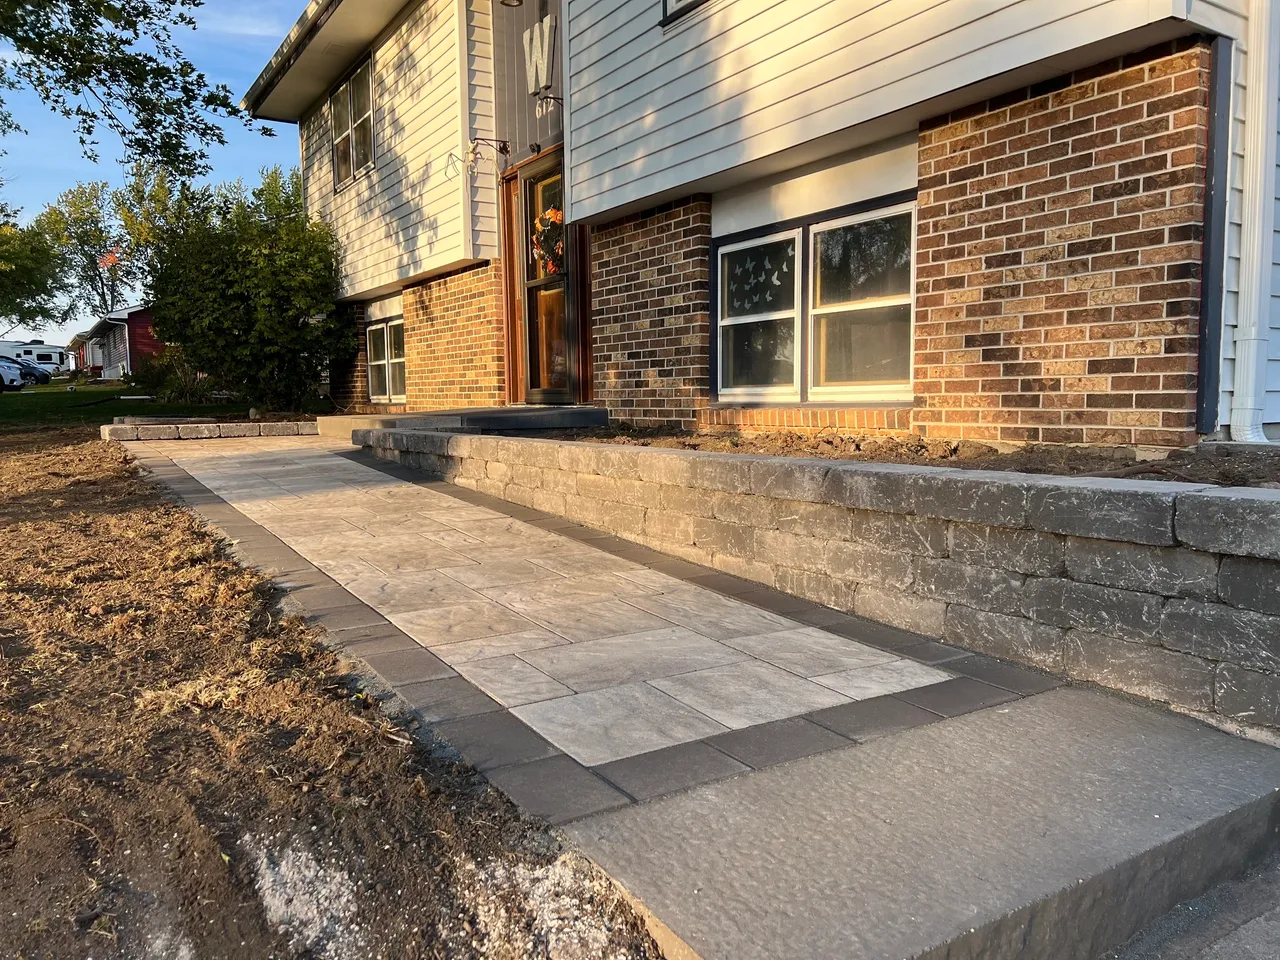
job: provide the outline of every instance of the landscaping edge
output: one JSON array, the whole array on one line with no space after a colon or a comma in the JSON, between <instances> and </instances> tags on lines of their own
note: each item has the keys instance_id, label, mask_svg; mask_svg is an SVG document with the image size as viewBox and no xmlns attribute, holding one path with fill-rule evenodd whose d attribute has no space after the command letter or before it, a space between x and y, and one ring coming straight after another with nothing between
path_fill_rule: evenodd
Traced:
<instances>
[{"instance_id":1,"label":"landscaping edge","mask_svg":"<svg viewBox=\"0 0 1280 960\"><path fill-rule=\"evenodd\" d=\"M1280 490L1099 478L1069 478L918 466L759 456L406 430L354 430L353 443L389 460L508 501L556 514L650 547L856 615L945 640L960 646L1158 701L1251 723L1280 725Z\"/></svg>"},{"instance_id":2,"label":"landscaping edge","mask_svg":"<svg viewBox=\"0 0 1280 960\"><path fill-rule=\"evenodd\" d=\"M272 422L176 424L117 424L103 425L100 429L101 438L105 440L127 441L172 440L291 436L318 436L318 425L313 421L297 422Z\"/></svg>"}]
</instances>

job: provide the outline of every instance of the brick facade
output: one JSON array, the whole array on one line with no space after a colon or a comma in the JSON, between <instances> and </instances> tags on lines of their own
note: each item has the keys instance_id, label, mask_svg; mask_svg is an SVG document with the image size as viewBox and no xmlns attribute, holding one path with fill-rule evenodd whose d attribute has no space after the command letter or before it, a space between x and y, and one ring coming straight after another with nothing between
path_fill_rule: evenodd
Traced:
<instances>
[{"instance_id":1,"label":"brick facade","mask_svg":"<svg viewBox=\"0 0 1280 960\"><path fill-rule=\"evenodd\" d=\"M403 290L406 347L406 408L416 411L495 406L506 404L506 361L502 264L494 261L433 279Z\"/></svg>"},{"instance_id":2,"label":"brick facade","mask_svg":"<svg viewBox=\"0 0 1280 960\"><path fill-rule=\"evenodd\" d=\"M1193 39L1139 53L974 106L921 126L914 427L924 435L1010 441L1182 445L1194 442L1197 341L1206 171L1209 47Z\"/></svg>"},{"instance_id":3,"label":"brick facade","mask_svg":"<svg viewBox=\"0 0 1280 960\"><path fill-rule=\"evenodd\" d=\"M365 304L355 304L348 307L340 307L346 312L350 322L355 326L357 349L354 356L338 361L331 361L329 374L330 396L340 411L359 411L369 407L366 330Z\"/></svg>"},{"instance_id":4,"label":"brick facade","mask_svg":"<svg viewBox=\"0 0 1280 960\"><path fill-rule=\"evenodd\" d=\"M677 425L693 429L710 396L710 316L709 283L711 230L711 205L708 197L690 197L624 219L591 231L592 333L592 370L595 404L609 408L612 417L641 426Z\"/></svg>"}]
</instances>

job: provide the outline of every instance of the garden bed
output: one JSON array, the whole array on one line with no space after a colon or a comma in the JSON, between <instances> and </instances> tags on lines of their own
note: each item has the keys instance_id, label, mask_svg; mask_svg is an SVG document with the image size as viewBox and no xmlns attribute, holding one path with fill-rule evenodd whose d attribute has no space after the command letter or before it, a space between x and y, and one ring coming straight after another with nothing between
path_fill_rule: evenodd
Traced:
<instances>
[{"instance_id":1,"label":"garden bed","mask_svg":"<svg viewBox=\"0 0 1280 960\"><path fill-rule=\"evenodd\" d=\"M666 430L626 430L613 427L541 434L556 439L701 451L910 464L1067 476L1125 477L1233 486L1280 487L1280 449L1241 449L1238 445L1206 444L1188 451L1175 450L1165 459L1137 461L1131 449L1032 445L1005 453L983 442L883 436L807 435L783 431L756 435L699 434Z\"/></svg>"}]
</instances>

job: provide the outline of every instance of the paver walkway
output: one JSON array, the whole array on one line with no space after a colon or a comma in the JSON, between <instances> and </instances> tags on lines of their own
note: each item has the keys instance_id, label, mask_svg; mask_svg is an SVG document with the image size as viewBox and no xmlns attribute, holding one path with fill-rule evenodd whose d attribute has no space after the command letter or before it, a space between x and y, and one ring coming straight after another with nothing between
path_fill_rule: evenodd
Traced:
<instances>
[{"instance_id":1,"label":"paver walkway","mask_svg":"<svg viewBox=\"0 0 1280 960\"><path fill-rule=\"evenodd\" d=\"M755 768L1002 702L1055 685L1030 673L1002 687L955 675L946 666L964 652L795 600L796 614L831 622L826 630L663 571L664 558L654 553L647 564L597 547L604 537L555 518L520 520L521 507L482 508L455 486L406 481L352 459L351 447L323 437L137 443L136 447L171 460L385 618L416 644L367 634L372 624L358 617L336 624L359 632L350 647L500 784L538 813L560 821ZM752 584L713 574L718 585L752 595ZM668 558L670 569L710 572ZM563 796L547 786L559 780Z\"/></svg>"}]
</instances>

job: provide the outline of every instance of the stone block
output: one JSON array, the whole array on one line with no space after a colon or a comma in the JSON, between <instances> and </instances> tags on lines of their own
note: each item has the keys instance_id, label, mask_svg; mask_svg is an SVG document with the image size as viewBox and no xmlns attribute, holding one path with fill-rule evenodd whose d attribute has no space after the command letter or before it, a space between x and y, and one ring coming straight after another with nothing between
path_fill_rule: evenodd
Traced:
<instances>
[{"instance_id":1,"label":"stone block","mask_svg":"<svg viewBox=\"0 0 1280 960\"><path fill-rule=\"evenodd\" d=\"M679 513L688 516L715 517L715 505L718 498L714 496L708 496L705 491L690 487L659 484L657 488L658 492L658 506L662 511ZM735 522L733 517L722 517L725 519Z\"/></svg>"},{"instance_id":2,"label":"stone block","mask_svg":"<svg viewBox=\"0 0 1280 960\"><path fill-rule=\"evenodd\" d=\"M478 492L501 499L506 499L505 494L506 484L499 480L484 476L475 479L474 489Z\"/></svg>"},{"instance_id":3,"label":"stone block","mask_svg":"<svg viewBox=\"0 0 1280 960\"><path fill-rule=\"evenodd\" d=\"M932 468L893 464L861 463L837 463L827 472L822 497L823 502L860 509L900 514L910 514L917 511L911 482L923 472L953 473L942 468Z\"/></svg>"},{"instance_id":4,"label":"stone block","mask_svg":"<svg viewBox=\"0 0 1280 960\"><path fill-rule=\"evenodd\" d=\"M915 561L914 591L926 597L957 603L976 609L1012 614L1021 611L1020 591L1024 580L1022 575L947 559L921 558Z\"/></svg>"},{"instance_id":5,"label":"stone block","mask_svg":"<svg viewBox=\"0 0 1280 960\"><path fill-rule=\"evenodd\" d=\"M1209 661L1148 644L1126 641L1080 630L1068 631L1065 643L1065 669L1068 676L1130 693L1147 699L1171 703L1185 708L1204 711L1213 710L1216 665Z\"/></svg>"},{"instance_id":6,"label":"stone block","mask_svg":"<svg viewBox=\"0 0 1280 960\"><path fill-rule=\"evenodd\" d=\"M485 461L486 477L490 480L505 484L511 482L512 474L511 466L504 462L495 460Z\"/></svg>"},{"instance_id":7,"label":"stone block","mask_svg":"<svg viewBox=\"0 0 1280 960\"><path fill-rule=\"evenodd\" d=\"M756 529L748 526L699 517L692 519L693 542L698 546L711 550L715 554L726 554L747 559L753 559Z\"/></svg>"},{"instance_id":8,"label":"stone block","mask_svg":"<svg viewBox=\"0 0 1280 960\"><path fill-rule=\"evenodd\" d=\"M298 423L298 435L303 436L319 436L319 426L317 422L313 421L302 421Z\"/></svg>"},{"instance_id":9,"label":"stone block","mask_svg":"<svg viewBox=\"0 0 1280 960\"><path fill-rule=\"evenodd\" d=\"M549 491L567 495L577 493L577 482L578 474L556 468L547 468L542 471L542 487Z\"/></svg>"},{"instance_id":10,"label":"stone block","mask_svg":"<svg viewBox=\"0 0 1280 960\"><path fill-rule=\"evenodd\" d=\"M640 535L644 528L644 509L624 504L614 503L578 496L566 496L567 515L589 526L624 536Z\"/></svg>"},{"instance_id":11,"label":"stone block","mask_svg":"<svg viewBox=\"0 0 1280 960\"><path fill-rule=\"evenodd\" d=\"M405 449L416 452L438 455L446 455L448 451L449 435L427 431L400 431L405 439Z\"/></svg>"},{"instance_id":12,"label":"stone block","mask_svg":"<svg viewBox=\"0 0 1280 960\"><path fill-rule=\"evenodd\" d=\"M944 639L951 644L1010 660L1031 665L1052 672L1062 673L1064 667L1064 644L1066 632L1061 628L1035 622L1023 617L1010 616L979 610L954 602L947 609Z\"/></svg>"},{"instance_id":13,"label":"stone block","mask_svg":"<svg viewBox=\"0 0 1280 960\"><path fill-rule=\"evenodd\" d=\"M139 425L137 429L137 440L179 440L179 428L175 425Z\"/></svg>"},{"instance_id":14,"label":"stone block","mask_svg":"<svg viewBox=\"0 0 1280 960\"><path fill-rule=\"evenodd\" d=\"M1165 606L1159 637L1161 644L1171 649L1264 670L1280 670L1280 618L1216 603L1204 603L1192 600L1170 600Z\"/></svg>"},{"instance_id":15,"label":"stone block","mask_svg":"<svg viewBox=\"0 0 1280 960\"><path fill-rule=\"evenodd\" d=\"M565 510L565 494L541 489L531 489L530 506L541 511L563 517Z\"/></svg>"},{"instance_id":16,"label":"stone block","mask_svg":"<svg viewBox=\"0 0 1280 960\"><path fill-rule=\"evenodd\" d=\"M1280 490L1261 488L1222 488L1180 494L1177 501L1176 533L1180 542L1200 550L1280 560Z\"/></svg>"},{"instance_id":17,"label":"stone block","mask_svg":"<svg viewBox=\"0 0 1280 960\"><path fill-rule=\"evenodd\" d=\"M356 446L365 447L373 447L373 442L374 430L366 428L352 429L351 436L352 444ZM258 425L252 424L245 424L246 427L252 426L256 427ZM255 430L255 433L246 435L258 436L258 434ZM225 424L222 426L236 426L238 425ZM224 436L231 436L231 434L224 434Z\"/></svg>"},{"instance_id":18,"label":"stone block","mask_svg":"<svg viewBox=\"0 0 1280 960\"><path fill-rule=\"evenodd\" d=\"M817 459L778 457L756 461L751 468L751 492L755 495L793 501L822 502L825 496L826 478L833 465L831 459Z\"/></svg>"},{"instance_id":19,"label":"stone block","mask_svg":"<svg viewBox=\"0 0 1280 960\"><path fill-rule=\"evenodd\" d=\"M946 521L930 518L860 510L848 511L850 520L848 537L854 540L873 544L891 550L921 556L942 557L948 554L948 525Z\"/></svg>"},{"instance_id":20,"label":"stone block","mask_svg":"<svg viewBox=\"0 0 1280 960\"><path fill-rule=\"evenodd\" d=\"M791 564L801 569L816 569L834 578L879 587L906 588L912 584L914 575L912 558L908 555L887 550L865 543L832 540L825 542L825 549L821 549L825 541L814 541L820 549L820 563L816 568L807 564Z\"/></svg>"},{"instance_id":21,"label":"stone block","mask_svg":"<svg viewBox=\"0 0 1280 960\"><path fill-rule=\"evenodd\" d=\"M626 480L637 480L641 478L640 461L651 454L645 447L620 445L600 445L596 455L596 469L601 475Z\"/></svg>"},{"instance_id":22,"label":"stone block","mask_svg":"<svg viewBox=\"0 0 1280 960\"><path fill-rule=\"evenodd\" d=\"M710 454L702 453L692 459L692 474L690 485L698 488L733 493L753 493L751 475L753 466L762 459L769 459L731 454Z\"/></svg>"},{"instance_id":23,"label":"stone block","mask_svg":"<svg viewBox=\"0 0 1280 960\"><path fill-rule=\"evenodd\" d=\"M775 572L774 586L779 590L841 611L853 610L857 583L834 578L821 573L784 567L778 567Z\"/></svg>"},{"instance_id":24,"label":"stone block","mask_svg":"<svg viewBox=\"0 0 1280 960\"><path fill-rule=\"evenodd\" d=\"M563 443L559 452L559 468L578 473L598 474L598 455L601 445L584 443Z\"/></svg>"},{"instance_id":25,"label":"stone block","mask_svg":"<svg viewBox=\"0 0 1280 960\"><path fill-rule=\"evenodd\" d=\"M499 438L488 436L480 435L472 437L468 455L474 458L487 461L494 461L500 459L499 450Z\"/></svg>"},{"instance_id":26,"label":"stone block","mask_svg":"<svg viewBox=\"0 0 1280 960\"><path fill-rule=\"evenodd\" d=\"M494 495L499 496L512 503L527 507L535 507L534 498L534 489L523 487L513 483L501 485L502 492ZM490 492L481 486L481 492Z\"/></svg>"},{"instance_id":27,"label":"stone block","mask_svg":"<svg viewBox=\"0 0 1280 960\"><path fill-rule=\"evenodd\" d=\"M845 507L822 503L791 500L766 500L762 498L744 498L750 501L755 501L759 512L767 516L752 525L764 527L775 527L781 531L798 535L837 540L850 539L852 511Z\"/></svg>"},{"instance_id":28,"label":"stone block","mask_svg":"<svg viewBox=\"0 0 1280 960\"><path fill-rule=\"evenodd\" d=\"M700 455L697 451L647 448L643 448L645 455L640 459L638 467L641 480L679 487L689 487L692 483L694 472L694 462Z\"/></svg>"},{"instance_id":29,"label":"stone block","mask_svg":"<svg viewBox=\"0 0 1280 960\"><path fill-rule=\"evenodd\" d=\"M1157 593L1171 597L1215 599L1217 594L1218 559L1215 555L1177 547L1160 547L1129 543L1071 537L1067 540L1065 556L1067 571L1071 579L1142 592Z\"/></svg>"},{"instance_id":30,"label":"stone block","mask_svg":"<svg viewBox=\"0 0 1280 960\"><path fill-rule=\"evenodd\" d=\"M1036 621L1066 628L1077 628L1122 639L1155 642L1161 631L1162 598L1147 594L1053 578L1030 578L1025 582L1022 592L1022 614Z\"/></svg>"},{"instance_id":31,"label":"stone block","mask_svg":"<svg viewBox=\"0 0 1280 960\"><path fill-rule=\"evenodd\" d=\"M260 424L260 435L265 437L268 436L296 436L298 433L298 424L295 422L264 422Z\"/></svg>"},{"instance_id":32,"label":"stone block","mask_svg":"<svg viewBox=\"0 0 1280 960\"><path fill-rule=\"evenodd\" d=\"M618 492L618 481L613 478L606 477L591 473L581 473L577 475L576 484L577 493L581 496L611 502L620 502L621 498Z\"/></svg>"},{"instance_id":33,"label":"stone block","mask_svg":"<svg viewBox=\"0 0 1280 960\"><path fill-rule=\"evenodd\" d=\"M447 453L451 456L465 459L472 456L472 446L476 438L472 436L461 434L443 434L448 437L447 446Z\"/></svg>"},{"instance_id":34,"label":"stone block","mask_svg":"<svg viewBox=\"0 0 1280 960\"><path fill-rule=\"evenodd\" d=\"M661 485L626 477L616 479L616 501L636 506L658 508L661 504Z\"/></svg>"},{"instance_id":35,"label":"stone block","mask_svg":"<svg viewBox=\"0 0 1280 960\"><path fill-rule=\"evenodd\" d=\"M541 489L544 471L540 468L518 463L510 463L510 477L512 483L530 489Z\"/></svg>"},{"instance_id":36,"label":"stone block","mask_svg":"<svg viewBox=\"0 0 1280 960\"><path fill-rule=\"evenodd\" d=\"M755 529L753 556L763 559L775 566L785 565L794 568L830 574L829 560L823 553L828 542L809 537L803 537L778 531Z\"/></svg>"},{"instance_id":37,"label":"stone block","mask_svg":"<svg viewBox=\"0 0 1280 960\"><path fill-rule=\"evenodd\" d=\"M1028 496L1028 524L1032 529L1089 538L1170 546L1176 543L1173 531L1174 502L1179 493L1205 488L1187 484L1089 477L1037 478Z\"/></svg>"},{"instance_id":38,"label":"stone block","mask_svg":"<svg viewBox=\"0 0 1280 960\"><path fill-rule=\"evenodd\" d=\"M221 438L233 438L256 437L261 436L259 423L223 423L219 425L219 433ZM353 431L353 444L360 446L369 446L368 435L372 432L367 430ZM359 440L355 434L363 435Z\"/></svg>"},{"instance_id":39,"label":"stone block","mask_svg":"<svg viewBox=\"0 0 1280 960\"><path fill-rule=\"evenodd\" d=\"M100 427L100 437L104 440L127 441L133 441L138 439L138 427L131 425L104 425Z\"/></svg>"},{"instance_id":40,"label":"stone block","mask_svg":"<svg viewBox=\"0 0 1280 960\"><path fill-rule=\"evenodd\" d=\"M1061 535L1025 530L1015 530L981 524L952 523L950 527L949 555L954 559L967 563L1010 570L1028 575L1055 576L1065 572L1064 551L1064 539Z\"/></svg>"},{"instance_id":41,"label":"stone block","mask_svg":"<svg viewBox=\"0 0 1280 960\"><path fill-rule=\"evenodd\" d=\"M1223 663L1218 665L1215 685L1215 710L1220 714L1249 723L1280 727L1280 675L1248 670L1234 664Z\"/></svg>"},{"instance_id":42,"label":"stone block","mask_svg":"<svg viewBox=\"0 0 1280 960\"><path fill-rule=\"evenodd\" d=\"M1218 589L1222 600L1230 605L1272 615L1280 615L1280 562L1248 557L1224 556L1221 563Z\"/></svg>"},{"instance_id":43,"label":"stone block","mask_svg":"<svg viewBox=\"0 0 1280 960\"><path fill-rule=\"evenodd\" d=\"M184 424L178 426L180 439L214 439L220 437L219 424Z\"/></svg>"},{"instance_id":44,"label":"stone block","mask_svg":"<svg viewBox=\"0 0 1280 960\"><path fill-rule=\"evenodd\" d=\"M693 554L676 554L684 559L710 566L725 573L771 587L776 586L775 569L773 565L747 557L716 553L707 559L699 559ZM703 549L699 547L694 550Z\"/></svg>"},{"instance_id":45,"label":"stone block","mask_svg":"<svg viewBox=\"0 0 1280 960\"><path fill-rule=\"evenodd\" d=\"M458 473L460 477L466 478L472 480L477 480L486 478L486 461L465 457L460 459Z\"/></svg>"},{"instance_id":46,"label":"stone block","mask_svg":"<svg viewBox=\"0 0 1280 960\"><path fill-rule=\"evenodd\" d=\"M863 583L858 586L854 599L854 612L859 616L931 637L940 637L944 635L946 607L945 603L891 588L883 588Z\"/></svg>"},{"instance_id":47,"label":"stone block","mask_svg":"<svg viewBox=\"0 0 1280 960\"><path fill-rule=\"evenodd\" d=\"M957 521L991 524L1003 527L1020 528L1026 524L1028 490L1033 480L1026 475L1008 472L949 469L936 472L921 472L912 480L912 495L917 515Z\"/></svg>"},{"instance_id":48,"label":"stone block","mask_svg":"<svg viewBox=\"0 0 1280 960\"><path fill-rule=\"evenodd\" d=\"M650 509L645 512L643 534L668 542L676 542L691 546L695 543L694 536L694 518L686 514L665 510L656 510Z\"/></svg>"}]
</instances>

